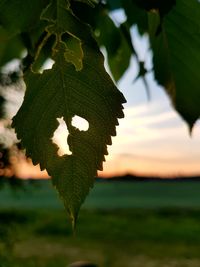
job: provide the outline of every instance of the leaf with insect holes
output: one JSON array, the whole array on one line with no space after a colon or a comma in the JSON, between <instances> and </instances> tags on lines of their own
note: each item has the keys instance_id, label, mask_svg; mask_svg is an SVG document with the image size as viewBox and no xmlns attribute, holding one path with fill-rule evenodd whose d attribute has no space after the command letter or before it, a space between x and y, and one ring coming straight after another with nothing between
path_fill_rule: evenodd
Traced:
<instances>
[{"instance_id":1,"label":"leaf with insect holes","mask_svg":"<svg viewBox=\"0 0 200 267\"><path fill-rule=\"evenodd\" d=\"M46 31L47 33L44 37L39 46L36 55L35 59L36 61L42 49L45 45L48 40L53 36L55 37L55 42L52 48L52 52L54 53L59 43L62 43L65 51L64 54L66 61L71 62L75 67L77 71L81 70L83 66L82 65L83 56L82 43L87 42L93 42L91 35L90 28L85 24L80 21L73 13L70 8L70 4L68 0L52 0L48 6L44 10L41 16L41 19L46 21L47 23Z\"/></svg>"},{"instance_id":2,"label":"leaf with insect holes","mask_svg":"<svg viewBox=\"0 0 200 267\"><path fill-rule=\"evenodd\" d=\"M37 74L30 71L25 75L25 81L27 88L23 104L13 120L13 125L16 130L18 138L22 140L22 144L26 151L27 156L31 157L34 164L40 163L41 169L46 169L53 179L53 183L57 189L72 219L73 223L75 223L80 206L88 193L89 188L93 186L94 178L97 174L97 170L102 170L102 163L107 152L107 145L111 145L111 136L116 135L116 126L118 122L117 118L123 118L122 103L126 101L123 96L115 86L104 68L103 57L96 45L90 46L82 46L84 52L83 67L81 71L76 71L73 65L66 61L64 56L65 52L65 46L61 42L54 56L55 63L52 69L46 70L41 74ZM72 154L59 157L57 154L58 148L52 141L53 134L58 126L57 118L63 117L69 132L67 143ZM83 118L89 122L89 129L86 131L81 131L72 125L72 118L76 115Z\"/></svg>"},{"instance_id":3,"label":"leaf with insect holes","mask_svg":"<svg viewBox=\"0 0 200 267\"><path fill-rule=\"evenodd\" d=\"M123 96L117 89L104 69L103 58L96 43L92 37L90 27L79 20L72 12L70 8L69 1L63 0L52 0L43 12L40 19L47 21L46 34L40 44L33 64L37 63L37 59L46 43L50 38L54 37L54 41L50 51L50 57L54 59L55 63L52 69L44 71L42 74L34 73L32 69L26 72L25 81L27 88L24 101L19 111L13 120L13 125L21 142L26 151L27 156L31 157L34 164L40 163L41 169L46 169L52 178L54 184L63 200L64 204L70 215L74 225L81 204L88 193L89 188L93 186L94 178L97 174L97 170L101 170L104 159L104 155L107 154L107 144L111 144L111 135L115 135L115 127L118 123L117 118L123 117L122 104L125 100ZM69 132L67 142L72 155L66 155L59 157L58 152L58 147L54 144L52 139L58 126L58 118L63 117ZM72 119L76 114L89 122L89 129L86 131L80 131L72 125Z\"/></svg>"}]
</instances>

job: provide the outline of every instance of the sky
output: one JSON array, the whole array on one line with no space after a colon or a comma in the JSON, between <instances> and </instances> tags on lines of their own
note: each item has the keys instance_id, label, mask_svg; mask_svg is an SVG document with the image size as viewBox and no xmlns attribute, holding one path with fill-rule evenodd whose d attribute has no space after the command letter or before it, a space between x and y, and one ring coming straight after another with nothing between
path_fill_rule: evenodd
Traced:
<instances>
[{"instance_id":1,"label":"sky","mask_svg":"<svg viewBox=\"0 0 200 267\"><path fill-rule=\"evenodd\" d=\"M124 107L125 118L119 120L119 125L117 128L117 136L113 138L113 144L107 148L109 153L104 164L104 171L99 173L100 176L106 176L121 175L129 173L150 176L163 176L168 177L200 174L200 122L197 122L193 130L192 136L190 136L187 125L172 107L169 98L161 87L156 82L153 77L153 73L149 72L146 76L149 85L151 98L148 99L145 87L141 79L134 81L137 74L138 68L135 59L132 57L130 67L117 85L120 90L124 95L127 101ZM133 41L139 56L140 60L145 60L147 69L151 69L152 55L148 48L148 40L147 36L140 37L137 33L136 28L132 28ZM18 175L24 177L28 176L36 177L40 176L45 177L47 176L46 172L39 173L39 165L35 168L30 164L21 159L16 168ZM54 135L54 140L60 147L60 155L67 152L66 140L67 136L67 131L63 121L60 118L61 125L56 131ZM13 104L14 99L18 98L18 107L23 98L12 91L13 98L8 106L12 114L16 113L16 107L13 111ZM122 12L116 12L111 15L116 23L120 22L124 20L124 16ZM76 118L75 122L76 126L81 127L85 130L87 130L88 125L81 122ZM105 66L109 72L106 62Z\"/></svg>"},{"instance_id":2,"label":"sky","mask_svg":"<svg viewBox=\"0 0 200 267\"><path fill-rule=\"evenodd\" d=\"M163 89L158 86L153 80L152 77L148 77L151 93L151 99L147 100L145 89L141 80L132 85L129 72L120 83L119 87L124 94L127 100L124 111L125 113L125 119L121 120L117 130L117 137L113 138L113 145L109 148L110 155L107 159L107 163L103 166L106 175L130 173L132 172L137 174L163 176L196 175L200 173L200 123L196 124L193 130L192 136L190 136L188 128L186 124L172 107L168 98Z\"/></svg>"},{"instance_id":3,"label":"sky","mask_svg":"<svg viewBox=\"0 0 200 267\"><path fill-rule=\"evenodd\" d=\"M162 87L158 85L154 78L153 72L149 72L146 77L150 90L150 100L148 100L147 93L143 81L140 79L134 82L138 70L136 62L133 57L129 69L118 84L118 88L122 91L127 101L124 107L125 118L121 120L117 130L117 137L113 138L113 145L109 149L110 154L107 158L107 162L104 165L104 174L107 175L133 173L144 175L166 176L169 177L183 175L200 175L200 122L196 123L191 136L187 125L173 108L169 99ZM149 49L148 36L141 37L134 26L132 29L132 40L134 44L140 60L145 62L147 69L152 70L152 54ZM116 23L116 24L121 22L126 18L121 10L110 15Z\"/></svg>"}]
</instances>

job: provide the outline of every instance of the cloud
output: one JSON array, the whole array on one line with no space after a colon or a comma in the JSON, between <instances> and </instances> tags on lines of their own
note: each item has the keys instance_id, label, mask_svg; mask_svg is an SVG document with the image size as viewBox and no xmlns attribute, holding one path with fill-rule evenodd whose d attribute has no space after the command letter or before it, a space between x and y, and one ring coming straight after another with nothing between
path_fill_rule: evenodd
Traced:
<instances>
[{"instance_id":1,"label":"cloud","mask_svg":"<svg viewBox=\"0 0 200 267\"><path fill-rule=\"evenodd\" d=\"M125 118L122 120L120 120L120 125L117 130L118 134L114 142L119 145L123 145L129 143L133 143L144 142L146 143L150 141L157 141L161 139L169 138L173 137L174 138L182 136L188 135L187 128L178 115L172 110L164 110L160 112L161 107L159 103L158 105L153 105L149 106L141 105L137 107L130 107L125 110Z\"/></svg>"},{"instance_id":2,"label":"cloud","mask_svg":"<svg viewBox=\"0 0 200 267\"><path fill-rule=\"evenodd\" d=\"M112 156L107 158L108 163L105 163L105 173L109 173L140 172L146 174L153 174L155 170L158 175L170 174L195 174L200 173L200 166L199 162L200 158L200 150L197 148L200 147L200 137L199 133L200 127L200 122L195 125L192 139L190 136L187 125L173 109L166 102L163 106L160 102L153 104L142 104L135 107L129 107L125 109L125 120L120 120L120 124L117 130L118 135L113 140L113 146L109 148L109 152Z\"/></svg>"}]
</instances>

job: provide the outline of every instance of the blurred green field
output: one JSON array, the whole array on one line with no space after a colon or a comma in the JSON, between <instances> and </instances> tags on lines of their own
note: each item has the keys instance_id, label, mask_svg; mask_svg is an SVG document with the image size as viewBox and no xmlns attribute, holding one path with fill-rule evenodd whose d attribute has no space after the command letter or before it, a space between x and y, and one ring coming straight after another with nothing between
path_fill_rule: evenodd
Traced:
<instances>
[{"instance_id":1,"label":"blurred green field","mask_svg":"<svg viewBox=\"0 0 200 267\"><path fill-rule=\"evenodd\" d=\"M83 207L87 209L111 209L144 208L161 208L165 207L190 208L200 208L200 182L176 181L168 181L138 182L108 182L104 181L96 182L94 187L91 191L84 204ZM62 209L63 207L57 193L52 186L50 180L39 181L30 186L26 186L24 191L17 191L12 193L8 188L6 188L0 192L0 208L45 208Z\"/></svg>"},{"instance_id":2,"label":"blurred green field","mask_svg":"<svg viewBox=\"0 0 200 267\"><path fill-rule=\"evenodd\" d=\"M200 183L196 182L160 182L108 183L98 182L80 212L76 234L72 233L70 224L60 201L48 182L40 186L36 186L23 192L17 192L12 196L8 189L0 191L0 267L58 267L66 267L72 262L80 260L89 260L103 267L190 267L200 267Z\"/></svg>"}]
</instances>

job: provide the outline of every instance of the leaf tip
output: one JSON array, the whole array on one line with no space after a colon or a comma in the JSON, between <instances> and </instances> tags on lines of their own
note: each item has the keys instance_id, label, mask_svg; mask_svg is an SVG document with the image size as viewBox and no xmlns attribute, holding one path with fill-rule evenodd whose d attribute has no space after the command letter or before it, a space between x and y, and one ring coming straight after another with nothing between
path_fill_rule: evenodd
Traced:
<instances>
[{"instance_id":1,"label":"leaf tip","mask_svg":"<svg viewBox=\"0 0 200 267\"><path fill-rule=\"evenodd\" d=\"M188 127L190 137L192 137L193 132L193 128L194 124L189 124Z\"/></svg>"},{"instance_id":2,"label":"leaf tip","mask_svg":"<svg viewBox=\"0 0 200 267\"><path fill-rule=\"evenodd\" d=\"M188 131L191 138L192 136L193 130L196 120L196 118L192 120L190 119L191 120L186 120L186 121L188 127Z\"/></svg>"}]
</instances>

